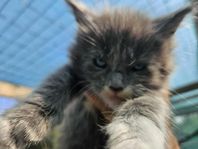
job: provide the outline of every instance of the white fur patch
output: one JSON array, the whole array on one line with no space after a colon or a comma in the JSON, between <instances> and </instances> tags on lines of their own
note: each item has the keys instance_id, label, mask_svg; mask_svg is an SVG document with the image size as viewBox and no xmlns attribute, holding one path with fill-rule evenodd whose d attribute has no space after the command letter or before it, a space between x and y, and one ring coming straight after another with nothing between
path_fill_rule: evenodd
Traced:
<instances>
[{"instance_id":1,"label":"white fur patch","mask_svg":"<svg viewBox=\"0 0 198 149\"><path fill-rule=\"evenodd\" d=\"M167 133L166 135L166 119L169 114L169 110L168 105L164 102L162 98L156 98L149 96L147 97L142 97L136 100L130 100L128 101L118 109L118 113L110 124L106 128L107 133L109 137L107 148L110 149L165 149Z\"/></svg>"}]
</instances>

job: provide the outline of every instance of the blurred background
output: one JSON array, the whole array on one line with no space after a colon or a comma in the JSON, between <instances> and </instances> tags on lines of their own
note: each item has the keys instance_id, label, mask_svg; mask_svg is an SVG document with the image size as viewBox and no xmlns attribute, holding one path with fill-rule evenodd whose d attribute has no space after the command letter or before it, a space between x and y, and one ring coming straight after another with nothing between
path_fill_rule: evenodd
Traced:
<instances>
[{"instance_id":1,"label":"blurred background","mask_svg":"<svg viewBox=\"0 0 198 149\"><path fill-rule=\"evenodd\" d=\"M0 113L12 107L23 100L33 89L37 87L46 76L53 72L62 65L68 62L68 53L67 49L70 44L74 40L76 28L76 24L69 8L63 0L0 0ZM175 114L174 118L175 124L175 132L181 143L182 149L196 149L198 145L198 37L198 11L193 13L197 16L188 15L183 22L176 33L176 40L177 46L174 51L176 67L170 83L172 95L173 110ZM113 6L128 6L144 12L148 14L153 18L167 14L187 5L193 2L190 0L109 0L107 2ZM83 0L89 7L102 7L106 1L96 0ZM47 141L49 145L45 144L45 148L49 149L56 148L53 144L51 140ZM57 136L56 132L54 132L51 137L53 136Z\"/></svg>"}]
</instances>

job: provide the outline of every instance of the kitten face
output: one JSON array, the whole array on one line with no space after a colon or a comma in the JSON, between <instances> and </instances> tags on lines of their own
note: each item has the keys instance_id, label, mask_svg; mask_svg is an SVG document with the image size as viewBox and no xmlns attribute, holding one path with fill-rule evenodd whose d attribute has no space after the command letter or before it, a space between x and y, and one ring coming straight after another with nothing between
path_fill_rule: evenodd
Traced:
<instances>
[{"instance_id":1,"label":"kitten face","mask_svg":"<svg viewBox=\"0 0 198 149\"><path fill-rule=\"evenodd\" d=\"M161 19L153 20L137 12L134 12L128 9L122 10L123 9L107 10L99 14L88 13L82 5L80 7L70 2L79 25L79 29L76 41L73 47L71 56L72 64L81 77L88 82L88 88L92 90L103 99L111 106L118 104L123 100L139 96L146 92L161 89L164 85L172 68L171 61L171 37L182 19L189 10L183 10L176 13L176 18L172 13L171 17L165 17Z\"/></svg>"}]
</instances>

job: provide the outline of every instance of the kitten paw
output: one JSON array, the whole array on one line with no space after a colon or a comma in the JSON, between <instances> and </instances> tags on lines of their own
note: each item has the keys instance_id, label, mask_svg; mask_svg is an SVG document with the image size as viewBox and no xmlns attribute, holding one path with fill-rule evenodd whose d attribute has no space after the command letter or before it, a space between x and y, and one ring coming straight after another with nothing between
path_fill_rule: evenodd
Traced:
<instances>
[{"instance_id":1,"label":"kitten paw","mask_svg":"<svg viewBox=\"0 0 198 149\"><path fill-rule=\"evenodd\" d=\"M16 147L14 141L11 137L11 126L8 120L1 118L0 119L0 137L1 135L0 140L0 149L16 149Z\"/></svg>"}]
</instances>

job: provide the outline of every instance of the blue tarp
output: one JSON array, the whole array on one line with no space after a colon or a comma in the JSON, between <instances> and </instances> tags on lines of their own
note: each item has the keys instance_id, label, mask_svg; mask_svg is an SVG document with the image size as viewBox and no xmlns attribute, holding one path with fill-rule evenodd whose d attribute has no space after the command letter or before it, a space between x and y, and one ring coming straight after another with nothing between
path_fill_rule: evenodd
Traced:
<instances>
[{"instance_id":1,"label":"blue tarp","mask_svg":"<svg viewBox=\"0 0 198 149\"><path fill-rule=\"evenodd\" d=\"M68 53L67 49L74 38L76 29L76 24L74 19L70 12L70 10L63 0L1 0L0 3L0 80L31 87L35 87L50 73L62 65L67 62ZM181 86L198 80L197 41L195 35L195 31L194 24L190 15L185 20L180 28L176 33L178 46L175 51L177 66L173 75L171 85L173 88ZM186 5L186 0L109 0L110 4L119 6L123 5L137 9L151 15L153 17L164 15ZM102 1L87 0L84 2L91 6L102 6Z\"/></svg>"},{"instance_id":2,"label":"blue tarp","mask_svg":"<svg viewBox=\"0 0 198 149\"><path fill-rule=\"evenodd\" d=\"M0 114L6 110L12 107L17 104L17 101L11 98L1 97L0 98Z\"/></svg>"}]
</instances>

